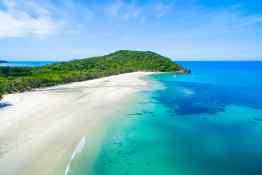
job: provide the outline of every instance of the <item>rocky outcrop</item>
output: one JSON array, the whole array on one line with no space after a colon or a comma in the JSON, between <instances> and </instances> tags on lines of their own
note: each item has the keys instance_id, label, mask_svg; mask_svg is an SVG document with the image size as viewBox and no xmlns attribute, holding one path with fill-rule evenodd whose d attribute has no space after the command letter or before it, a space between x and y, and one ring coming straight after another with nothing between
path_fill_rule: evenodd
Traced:
<instances>
[{"instance_id":1,"label":"rocky outcrop","mask_svg":"<svg viewBox=\"0 0 262 175\"><path fill-rule=\"evenodd\" d=\"M182 69L174 72L177 74L190 74L191 72L191 70L187 69Z\"/></svg>"}]
</instances>

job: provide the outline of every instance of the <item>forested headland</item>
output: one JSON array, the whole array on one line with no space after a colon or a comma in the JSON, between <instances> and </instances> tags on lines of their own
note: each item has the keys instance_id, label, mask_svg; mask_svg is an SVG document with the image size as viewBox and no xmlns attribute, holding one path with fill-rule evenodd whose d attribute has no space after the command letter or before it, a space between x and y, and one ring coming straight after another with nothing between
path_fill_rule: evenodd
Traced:
<instances>
[{"instance_id":1,"label":"forested headland","mask_svg":"<svg viewBox=\"0 0 262 175\"><path fill-rule=\"evenodd\" d=\"M82 59L59 63L38 67L0 67L0 101L3 94L26 91L35 88L45 87L74 82L87 80L130 72L141 71L170 72L177 72L181 73L181 71L187 73L184 68L174 62L170 59L153 52L149 51L135 51L121 50L107 55Z\"/></svg>"}]
</instances>

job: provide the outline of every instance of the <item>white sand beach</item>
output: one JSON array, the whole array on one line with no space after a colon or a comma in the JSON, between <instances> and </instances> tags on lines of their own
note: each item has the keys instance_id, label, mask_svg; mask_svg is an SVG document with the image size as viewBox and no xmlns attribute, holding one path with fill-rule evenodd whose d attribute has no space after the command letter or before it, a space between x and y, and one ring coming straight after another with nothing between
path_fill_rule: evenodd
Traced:
<instances>
[{"instance_id":1,"label":"white sand beach","mask_svg":"<svg viewBox=\"0 0 262 175\"><path fill-rule=\"evenodd\" d=\"M60 174L61 168L65 172L65 167L69 164L73 153L78 144L89 144L93 151L90 152L90 158L95 158L99 143L102 137L101 134L106 128L106 124L114 112L121 110L126 107L129 102L129 96L136 92L150 88L150 83L140 78L153 73L147 72L138 72L119 75L93 80L63 85L16 94L12 94L4 96L4 101L11 105L0 109L0 175L35 175Z\"/></svg>"}]
</instances>

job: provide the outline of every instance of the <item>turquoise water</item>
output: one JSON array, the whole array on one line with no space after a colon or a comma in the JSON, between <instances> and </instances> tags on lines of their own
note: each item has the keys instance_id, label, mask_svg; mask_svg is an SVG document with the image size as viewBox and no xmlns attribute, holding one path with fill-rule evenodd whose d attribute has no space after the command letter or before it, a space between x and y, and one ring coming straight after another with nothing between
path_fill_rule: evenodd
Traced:
<instances>
[{"instance_id":1,"label":"turquoise water","mask_svg":"<svg viewBox=\"0 0 262 175\"><path fill-rule=\"evenodd\" d=\"M150 79L159 83L166 88L165 89L156 87L151 90L139 93L137 99L127 112L120 114L116 121L114 121L108 129L103 141L102 147L94 164L92 175L141 175L145 174L156 175L162 174L167 175L251 175L257 175L262 174L262 97L261 88L262 90L262 62L180 62L185 66L192 69L192 75L186 75L162 74L151 76ZM81 173L75 173L74 169L69 173L78 175L86 174L85 167L88 163L83 159L81 162Z\"/></svg>"}]
</instances>

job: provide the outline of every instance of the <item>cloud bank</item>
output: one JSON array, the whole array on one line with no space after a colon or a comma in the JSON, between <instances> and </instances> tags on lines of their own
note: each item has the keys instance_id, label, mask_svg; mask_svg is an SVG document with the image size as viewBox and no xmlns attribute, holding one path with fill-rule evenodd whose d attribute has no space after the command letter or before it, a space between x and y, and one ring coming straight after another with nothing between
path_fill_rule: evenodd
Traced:
<instances>
[{"instance_id":1,"label":"cloud bank","mask_svg":"<svg viewBox=\"0 0 262 175\"><path fill-rule=\"evenodd\" d=\"M49 35L55 33L62 26L62 22L57 20L52 17L52 11L42 7L34 1L24 1L22 5L17 2L19 1L13 0L2 0L2 4L3 8L0 12L0 37L17 37L32 36L30 35L36 36L40 36Z\"/></svg>"}]
</instances>

